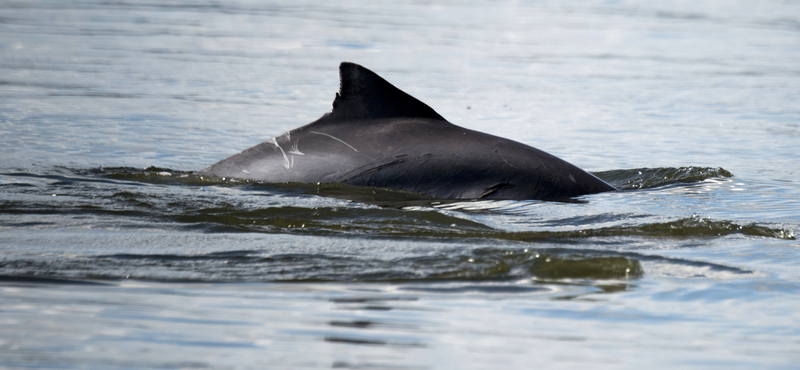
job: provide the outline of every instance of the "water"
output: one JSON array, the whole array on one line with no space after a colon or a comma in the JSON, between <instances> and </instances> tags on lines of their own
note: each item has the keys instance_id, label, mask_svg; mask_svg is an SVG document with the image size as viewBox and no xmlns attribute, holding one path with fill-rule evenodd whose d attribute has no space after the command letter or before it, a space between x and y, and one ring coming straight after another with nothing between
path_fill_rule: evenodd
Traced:
<instances>
[{"instance_id":1,"label":"water","mask_svg":"<svg viewBox=\"0 0 800 370\"><path fill-rule=\"evenodd\" d=\"M152 2L53 1L0 3L0 368L350 368L354 369L481 368L796 368L800 360L800 246L795 235L800 228L800 167L796 150L800 142L800 5L789 2L542 2L374 3ZM525 142L580 166L622 189L568 201L439 202L391 192L334 185L291 185L211 180L193 172L241 150L309 122L328 111L338 86L337 65L345 60L365 65L458 125Z\"/></svg>"}]
</instances>

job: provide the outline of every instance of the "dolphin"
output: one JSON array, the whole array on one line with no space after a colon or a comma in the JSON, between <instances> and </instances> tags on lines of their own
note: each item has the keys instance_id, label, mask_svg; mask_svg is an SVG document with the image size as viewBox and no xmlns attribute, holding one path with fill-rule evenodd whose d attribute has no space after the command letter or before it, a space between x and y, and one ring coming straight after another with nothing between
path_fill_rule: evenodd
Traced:
<instances>
[{"instance_id":1,"label":"dolphin","mask_svg":"<svg viewBox=\"0 0 800 370\"><path fill-rule=\"evenodd\" d=\"M335 97L332 110L315 121L245 150L199 171L199 175L255 180L271 183L340 183L412 192L444 199L477 199L554 200L616 190L610 185L576 166L543 151L521 143L454 125L446 120L427 105L397 88L373 72L357 64L343 61L339 66L340 90Z\"/></svg>"}]
</instances>

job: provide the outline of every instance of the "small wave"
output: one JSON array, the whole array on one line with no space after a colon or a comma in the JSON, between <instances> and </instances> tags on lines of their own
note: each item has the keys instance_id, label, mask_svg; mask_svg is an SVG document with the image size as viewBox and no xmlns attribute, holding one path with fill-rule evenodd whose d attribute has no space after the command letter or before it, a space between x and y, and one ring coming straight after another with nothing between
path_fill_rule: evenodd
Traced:
<instances>
[{"instance_id":1,"label":"small wave","mask_svg":"<svg viewBox=\"0 0 800 370\"><path fill-rule=\"evenodd\" d=\"M7 174L6 198L0 206L0 213L22 215L58 215L59 221L48 218L47 222L65 222L65 216L85 220L87 216L95 216L99 223L113 222L118 225L122 219L139 222L170 223L171 227L209 232L247 232L328 235L497 239L523 241L617 237L673 238L721 237L736 234L750 236L795 240L793 230L768 225L717 220L695 216L654 223L652 218L624 219L608 216L581 217L581 222L553 222L553 217L527 216L539 212L552 212L554 207L542 208L543 202L500 202L486 205L479 202L441 203L418 199L429 206L381 207L309 196L318 192L350 194L354 187L335 184L326 187L308 186L248 184L244 186L210 185L191 173L151 167L139 170L128 168L108 168L85 171L83 176L15 174ZM368 188L357 188L362 199L377 197L395 205L415 202L405 194ZM505 219L516 222L536 222L535 226L513 231L496 227ZM485 217L464 212L471 209L484 213L491 206L496 207ZM0 227L15 227L19 218L9 218ZM86 177L86 172L102 175L98 177ZM179 186L163 186L166 181ZM162 186L145 186L160 182ZM14 186L23 180L25 186ZM711 171L699 171L708 175Z\"/></svg>"},{"instance_id":2,"label":"small wave","mask_svg":"<svg viewBox=\"0 0 800 370\"><path fill-rule=\"evenodd\" d=\"M346 199L389 206L429 205L437 200L428 196L400 191L335 184L273 184L260 181L198 176L195 172L156 167L149 167L141 169L129 167L101 167L93 169L73 171L79 175L86 175L155 184L198 185L208 186L215 185L228 185L259 184L289 191L300 189L306 192L329 197ZM620 190L646 189L678 184L696 183L715 178L733 178L733 173L721 168L687 166L689 167L670 167L623 169L598 172L592 173Z\"/></svg>"},{"instance_id":3,"label":"small wave","mask_svg":"<svg viewBox=\"0 0 800 370\"><path fill-rule=\"evenodd\" d=\"M548 238L575 238L598 237L618 237L635 236L665 238L676 238L719 237L737 234L758 237L765 237L789 240L795 240L794 234L792 230L781 228L773 228L756 224L740 224L729 221L717 221L695 215L690 217L662 223L652 223L630 226L619 226L591 229L585 229L565 231L519 232L514 239L519 240L532 240Z\"/></svg>"},{"instance_id":4,"label":"small wave","mask_svg":"<svg viewBox=\"0 0 800 370\"><path fill-rule=\"evenodd\" d=\"M42 258L22 256L0 262L8 282L60 283L91 279L111 280L132 279L179 282L321 282L330 281L393 282L481 282L520 280L592 285L615 281L637 280L648 273L646 266L652 266L653 271L659 275L688 278L716 278L722 276L732 278L753 275L752 271L711 263L628 252L551 248L526 249L478 248L447 251L395 258L387 256L308 253L274 254L267 250L231 251L220 253L190 254L118 254L94 256L73 256L69 258ZM527 285L518 291L531 291Z\"/></svg>"},{"instance_id":5,"label":"small wave","mask_svg":"<svg viewBox=\"0 0 800 370\"><path fill-rule=\"evenodd\" d=\"M29 285L33 284L38 285L109 285L109 284L93 280L86 280L68 279L43 277L28 275L4 275L0 275L0 284L7 285Z\"/></svg>"},{"instance_id":6,"label":"small wave","mask_svg":"<svg viewBox=\"0 0 800 370\"><path fill-rule=\"evenodd\" d=\"M728 178L733 177L733 174L723 168L701 167L688 166L675 168L671 167L627 169L614 170L599 172L592 173L620 190L647 189L677 184L695 183L715 178Z\"/></svg>"},{"instance_id":7,"label":"small wave","mask_svg":"<svg viewBox=\"0 0 800 370\"><path fill-rule=\"evenodd\" d=\"M78 169L72 170L76 175L108 178L118 180L123 180L153 184L200 185L208 184L201 178L190 171L183 171L151 166L143 169L128 167L103 167L88 169ZM224 184L224 181L219 182Z\"/></svg>"}]
</instances>

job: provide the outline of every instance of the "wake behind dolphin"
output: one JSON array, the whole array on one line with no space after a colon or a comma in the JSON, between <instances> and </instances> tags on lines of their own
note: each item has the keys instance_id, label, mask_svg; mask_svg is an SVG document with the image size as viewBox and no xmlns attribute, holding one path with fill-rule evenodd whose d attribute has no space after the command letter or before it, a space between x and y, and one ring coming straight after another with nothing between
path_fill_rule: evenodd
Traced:
<instances>
[{"instance_id":1,"label":"wake behind dolphin","mask_svg":"<svg viewBox=\"0 0 800 370\"><path fill-rule=\"evenodd\" d=\"M407 191L445 199L525 199L550 200L616 190L612 186L574 165L533 147L510 140L463 128L448 122L427 105L398 89L372 71L354 63L344 62L340 64L340 91L336 95L331 112L323 115L320 119L250 148L201 170L199 174L230 178L258 180L271 183L340 183Z\"/></svg>"}]
</instances>

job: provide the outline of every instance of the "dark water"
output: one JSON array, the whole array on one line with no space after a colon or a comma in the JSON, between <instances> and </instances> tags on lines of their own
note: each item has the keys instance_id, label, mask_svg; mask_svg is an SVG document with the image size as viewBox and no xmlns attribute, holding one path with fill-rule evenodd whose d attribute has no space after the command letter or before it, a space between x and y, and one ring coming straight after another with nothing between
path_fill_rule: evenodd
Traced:
<instances>
[{"instance_id":1,"label":"dark water","mask_svg":"<svg viewBox=\"0 0 800 370\"><path fill-rule=\"evenodd\" d=\"M697 238L731 236L745 236L794 240L793 231L773 224L742 223L692 216L670 220L654 220L647 214L618 214L593 210L587 200L577 199L573 202L471 201L445 201L389 191L337 185L280 185L204 179L192 173L150 167L143 170L128 168L106 168L91 170L60 170L61 175L3 174L6 199L2 207L5 227L49 231L63 229L65 225L88 224L103 228L112 222L118 230L149 232L159 230L205 234L258 233L321 237L325 239L352 238L371 240L375 250L342 254L313 247L301 252L285 251L268 244L260 248L202 252L185 245L175 253L158 253L128 245L124 247L103 246L88 254L71 256L21 253L17 258L7 257L1 265L7 275L40 276L49 278L174 280L218 282L315 281L400 281L503 280L540 278L613 279L640 278L643 274L641 262L705 267L717 271L746 274L752 272L727 266L650 256L620 246L645 238ZM706 181L723 181L733 175L722 169L698 168L666 168L603 172L597 174L624 191L654 187L660 191L672 187L688 189ZM382 239L411 244L409 250L417 249L416 243L472 240L479 248L459 248L401 256L379 253ZM612 239L618 248L596 248L595 242ZM493 242L508 245L498 249ZM621 200L627 195L623 193L614 196ZM515 228L501 226L520 224Z\"/></svg>"},{"instance_id":2,"label":"dark water","mask_svg":"<svg viewBox=\"0 0 800 370\"><path fill-rule=\"evenodd\" d=\"M503 2L334 4L239 2L70 2L0 3L0 368L395 368L796 368L800 360L800 248L795 235L800 226L800 108L800 8L794 3ZM583 167L621 190L563 201L446 201L377 189L332 185L273 184L203 178L194 172L236 152L311 121L328 111L338 86L337 65L343 59L363 64L459 125L525 142Z\"/></svg>"}]
</instances>

